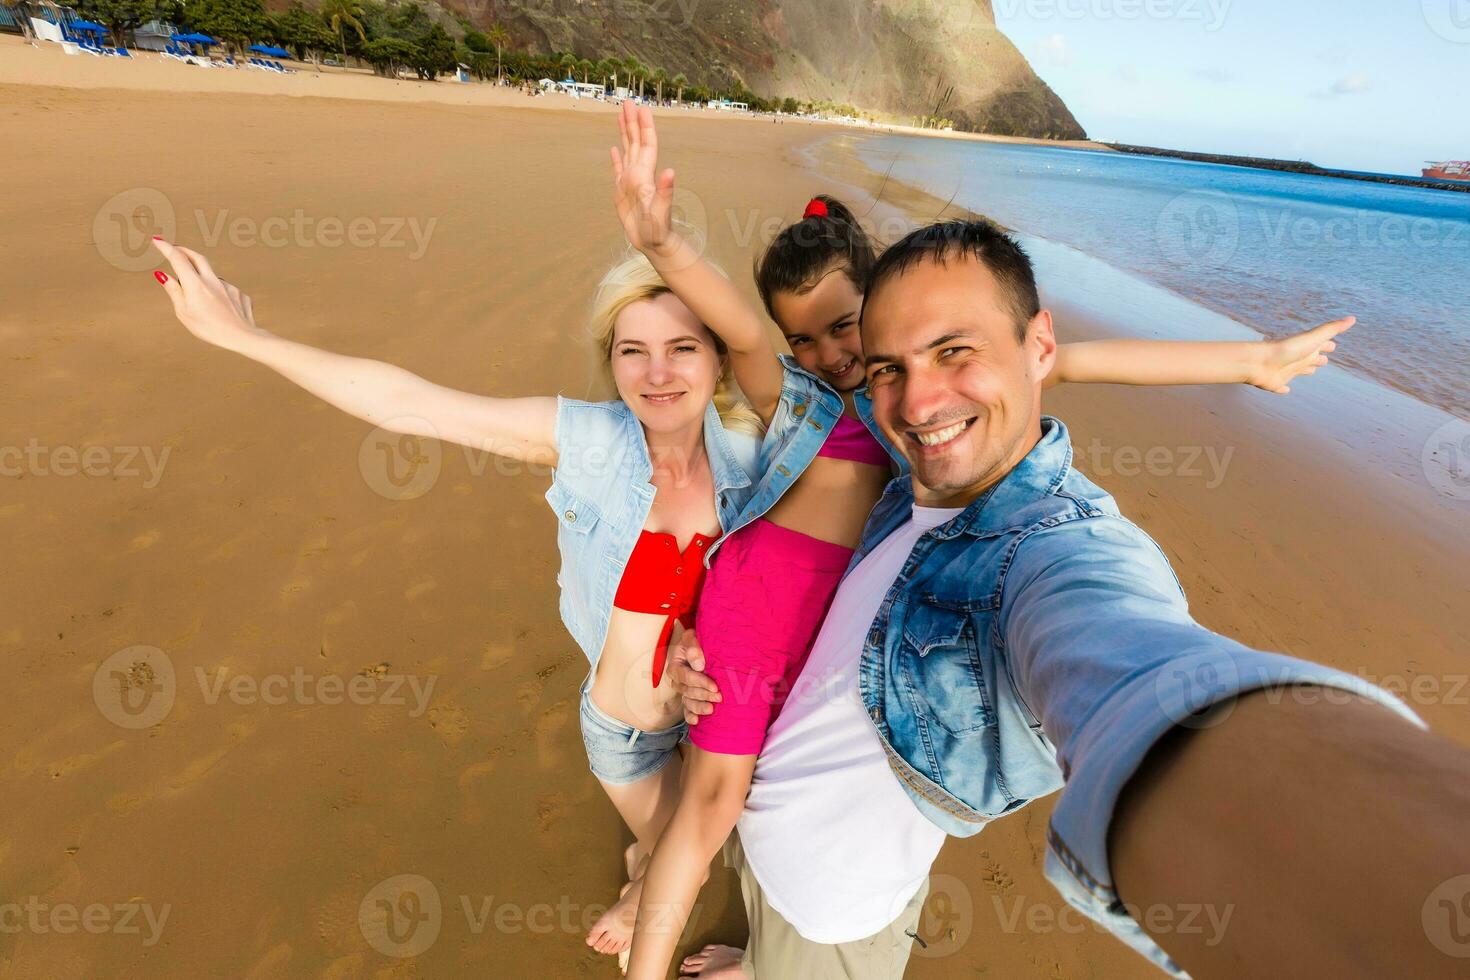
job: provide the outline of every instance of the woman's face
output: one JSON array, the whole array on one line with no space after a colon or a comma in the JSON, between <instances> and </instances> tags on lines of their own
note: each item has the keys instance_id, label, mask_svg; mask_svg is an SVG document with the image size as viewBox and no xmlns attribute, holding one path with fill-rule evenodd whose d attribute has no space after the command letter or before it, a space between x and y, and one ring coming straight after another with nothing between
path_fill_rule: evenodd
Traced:
<instances>
[{"instance_id":1,"label":"woman's face","mask_svg":"<svg viewBox=\"0 0 1470 980\"><path fill-rule=\"evenodd\" d=\"M800 294L787 292L777 293L772 298L773 313L799 364L840 391L856 390L864 385L863 352L858 323L863 297L846 274L845 266L837 265L827 271L812 290Z\"/></svg>"},{"instance_id":2,"label":"woman's face","mask_svg":"<svg viewBox=\"0 0 1470 980\"><path fill-rule=\"evenodd\" d=\"M711 334L678 298L667 292L655 298L632 303L621 311L615 324L611 354L611 371L620 397L649 432L673 433L694 425L701 425L724 367Z\"/></svg>"}]
</instances>

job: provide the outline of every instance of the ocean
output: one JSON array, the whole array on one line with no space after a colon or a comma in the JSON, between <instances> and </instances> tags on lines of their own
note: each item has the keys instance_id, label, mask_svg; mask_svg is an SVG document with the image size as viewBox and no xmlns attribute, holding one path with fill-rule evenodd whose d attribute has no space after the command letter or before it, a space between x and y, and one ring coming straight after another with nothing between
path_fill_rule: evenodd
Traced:
<instances>
[{"instance_id":1,"label":"ocean","mask_svg":"<svg viewBox=\"0 0 1470 980\"><path fill-rule=\"evenodd\" d=\"M1466 419L1470 412L1470 194L1082 149L879 135L858 137L851 143L866 166L1032 236L1065 244L1249 325L1267 336L1278 336L1345 315L1356 315L1359 324L1343 339L1333 361Z\"/></svg>"}]
</instances>

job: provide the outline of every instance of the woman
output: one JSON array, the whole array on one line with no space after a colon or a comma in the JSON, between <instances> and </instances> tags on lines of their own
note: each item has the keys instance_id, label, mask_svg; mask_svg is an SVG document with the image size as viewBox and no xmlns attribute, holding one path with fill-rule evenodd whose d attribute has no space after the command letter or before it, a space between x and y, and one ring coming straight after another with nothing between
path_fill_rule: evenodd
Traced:
<instances>
[{"instance_id":1,"label":"woman","mask_svg":"<svg viewBox=\"0 0 1470 980\"><path fill-rule=\"evenodd\" d=\"M726 349L668 289L642 255L623 262L604 276L595 296L592 327L619 398L596 404L558 397L494 398L442 387L387 363L330 353L279 337L256 325L250 297L217 276L206 258L193 250L154 239L175 273L154 272L181 322L198 338L264 364L343 411L394 432L446 440L522 461L551 464L556 472L546 498L558 517L562 621L589 659L590 671L581 688L581 725L590 766L636 839L625 857L631 879L673 811L682 767L677 747L687 732L662 665L668 647L689 620L712 546L752 496L757 475L758 420L731 392ZM630 932L598 922L588 941L607 954L626 949Z\"/></svg>"}]
</instances>

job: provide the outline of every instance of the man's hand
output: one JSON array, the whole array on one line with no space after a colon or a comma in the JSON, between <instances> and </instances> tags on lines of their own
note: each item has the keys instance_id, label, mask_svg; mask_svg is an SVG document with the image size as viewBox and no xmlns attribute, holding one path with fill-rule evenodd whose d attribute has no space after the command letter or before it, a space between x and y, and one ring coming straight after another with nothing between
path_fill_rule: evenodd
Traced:
<instances>
[{"instance_id":1,"label":"man's hand","mask_svg":"<svg viewBox=\"0 0 1470 980\"><path fill-rule=\"evenodd\" d=\"M705 665L703 652L692 629L685 633L672 651L667 671L674 688L682 697L685 721L691 726L696 725L700 716L710 714L713 710L713 705L722 700L719 690L711 679L703 673Z\"/></svg>"}]
</instances>

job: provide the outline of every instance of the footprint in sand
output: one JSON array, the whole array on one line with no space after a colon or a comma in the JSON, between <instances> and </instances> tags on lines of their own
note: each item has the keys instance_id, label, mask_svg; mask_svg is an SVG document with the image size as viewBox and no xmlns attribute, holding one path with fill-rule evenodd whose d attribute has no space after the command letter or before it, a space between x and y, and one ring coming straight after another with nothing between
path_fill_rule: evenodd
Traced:
<instances>
[{"instance_id":1,"label":"footprint in sand","mask_svg":"<svg viewBox=\"0 0 1470 980\"><path fill-rule=\"evenodd\" d=\"M508 643L500 641L496 641L487 644L483 650L479 669L486 670L496 669L505 665L512 657L514 653L513 647Z\"/></svg>"},{"instance_id":2,"label":"footprint in sand","mask_svg":"<svg viewBox=\"0 0 1470 980\"><path fill-rule=\"evenodd\" d=\"M569 733L573 725L573 714L570 701L563 700L555 703L542 712L534 727L538 766L545 771L558 770L562 766Z\"/></svg>"},{"instance_id":3,"label":"footprint in sand","mask_svg":"<svg viewBox=\"0 0 1470 980\"><path fill-rule=\"evenodd\" d=\"M161 531L156 528L135 537L130 543L130 551L136 552L148 549L154 545L159 539L161 535Z\"/></svg>"},{"instance_id":4,"label":"footprint in sand","mask_svg":"<svg viewBox=\"0 0 1470 980\"><path fill-rule=\"evenodd\" d=\"M280 943L271 949L263 956L256 960L245 975L246 980L264 980L284 975L288 972L286 968L294 953L292 946L288 943Z\"/></svg>"},{"instance_id":5,"label":"footprint in sand","mask_svg":"<svg viewBox=\"0 0 1470 980\"><path fill-rule=\"evenodd\" d=\"M469 729L469 716L463 709L455 705L444 705L432 708L428 711L429 723L431 727L448 748L453 748L458 745Z\"/></svg>"},{"instance_id":6,"label":"footprint in sand","mask_svg":"<svg viewBox=\"0 0 1470 980\"><path fill-rule=\"evenodd\" d=\"M431 591L437 588L437 582L431 578L417 583L411 586L405 591L404 596L408 601L414 601Z\"/></svg>"}]
</instances>

